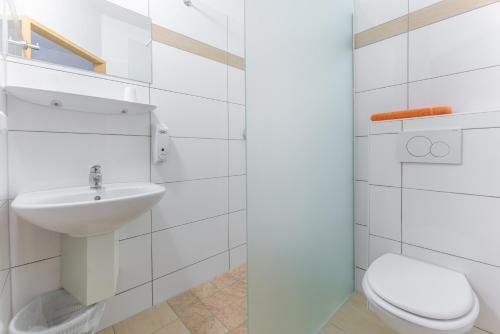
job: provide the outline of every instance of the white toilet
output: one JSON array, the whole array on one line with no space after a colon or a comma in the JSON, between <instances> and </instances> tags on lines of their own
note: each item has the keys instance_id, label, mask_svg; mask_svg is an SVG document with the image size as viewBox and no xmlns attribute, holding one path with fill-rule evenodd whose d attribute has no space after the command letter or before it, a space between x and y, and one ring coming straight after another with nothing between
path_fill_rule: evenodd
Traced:
<instances>
[{"instance_id":1,"label":"white toilet","mask_svg":"<svg viewBox=\"0 0 500 334\"><path fill-rule=\"evenodd\" d=\"M479 300L464 275L454 271L399 255L393 254L386 254L379 258L371 264L363 279L363 289L368 299L370 308L390 327L402 334L463 334L471 330L479 314Z\"/></svg>"}]
</instances>

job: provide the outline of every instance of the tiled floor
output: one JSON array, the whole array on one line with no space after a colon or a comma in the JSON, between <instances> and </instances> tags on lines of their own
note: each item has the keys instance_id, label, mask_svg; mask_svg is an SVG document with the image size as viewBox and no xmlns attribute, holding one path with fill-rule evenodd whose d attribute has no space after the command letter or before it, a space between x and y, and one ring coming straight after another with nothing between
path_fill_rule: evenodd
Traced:
<instances>
[{"instance_id":1,"label":"tiled floor","mask_svg":"<svg viewBox=\"0 0 500 334\"><path fill-rule=\"evenodd\" d=\"M222 275L211 281L194 288L152 308L121 322L98 333L99 334L246 334L246 267L242 266L230 272Z\"/></svg>"},{"instance_id":2,"label":"tiled floor","mask_svg":"<svg viewBox=\"0 0 500 334\"><path fill-rule=\"evenodd\" d=\"M396 332L386 326L378 319L374 313L370 312L367 308L367 301L363 294L355 293L341 308L332 318L322 330L319 334L397 334Z\"/></svg>"},{"instance_id":3,"label":"tiled floor","mask_svg":"<svg viewBox=\"0 0 500 334\"><path fill-rule=\"evenodd\" d=\"M365 296L359 293L355 293L330 320L321 331L320 334L398 334L395 331L385 326L383 322L376 317L374 313L370 312L367 307L367 302ZM486 334L488 333L475 328L467 334Z\"/></svg>"}]
</instances>

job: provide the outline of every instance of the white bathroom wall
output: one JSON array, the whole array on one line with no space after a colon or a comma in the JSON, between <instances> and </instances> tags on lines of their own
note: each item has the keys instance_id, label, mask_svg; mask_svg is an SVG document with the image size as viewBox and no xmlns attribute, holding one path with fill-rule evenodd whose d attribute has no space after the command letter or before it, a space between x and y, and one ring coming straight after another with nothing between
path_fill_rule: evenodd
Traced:
<instances>
[{"instance_id":1,"label":"white bathroom wall","mask_svg":"<svg viewBox=\"0 0 500 334\"><path fill-rule=\"evenodd\" d=\"M139 101L159 106L153 115L108 115L72 112L41 107L9 97L7 101L9 116L8 146L10 191L7 199L13 200L18 193L61 187L87 185L90 165L102 164L105 183L142 181L162 184L167 190L165 197L153 210L119 230L121 260L117 295L109 300L101 327L106 327L246 262L245 144L243 136L245 125L244 70L153 40L153 82L148 84L40 63L31 63L13 58L7 58L7 85L25 86L121 99L126 86L134 87ZM10 209L10 221L0 226L9 227L12 277L12 311L16 311L37 295L60 287L60 235L40 229L20 219ZM139 13L149 12L155 24L225 51L232 49L232 53L242 57L245 53L237 45L243 45L242 24L238 13L243 11L243 1L217 2L217 8L188 8L182 2L153 0L129 1L115 1ZM163 122L169 127L172 138L168 159L162 166L150 163L150 123ZM240 24L227 28L233 19ZM6 216L9 212L7 203L2 212Z\"/></svg>"},{"instance_id":2,"label":"white bathroom wall","mask_svg":"<svg viewBox=\"0 0 500 334\"><path fill-rule=\"evenodd\" d=\"M500 271L497 216L500 180L496 172L500 166L498 155L498 145L500 134L500 99L497 93L500 54L494 39L500 27L498 19L500 4L495 1L489 5L465 10L463 4L448 2L460 14L446 17L446 10L440 12L441 20L413 30L414 16L424 22L435 13L417 0L389 3L371 16L366 15L367 1L358 0L358 7L366 13L356 14L359 26L368 29L408 14L410 31L355 49L356 80L355 109L356 125L356 141L364 144L358 145L356 170L361 171L356 179L356 282L359 290L364 272L372 261L386 252L401 253L465 273L480 299L481 313L476 324L478 328L493 333L500 333L500 296L497 288ZM463 128L463 165L400 164L397 157L398 137L399 132L445 128ZM451 105L455 115L437 117L369 123L369 117L372 113L422 107L435 105ZM427 2L439 5L440 1Z\"/></svg>"},{"instance_id":3,"label":"white bathroom wall","mask_svg":"<svg viewBox=\"0 0 500 334\"><path fill-rule=\"evenodd\" d=\"M9 232L9 223L8 218L9 213L8 196L7 149L7 118L5 104L5 98L3 94L0 94L0 334L5 334L8 326L11 315L10 263ZM0 86L3 87L4 69L3 57L0 61Z\"/></svg>"}]
</instances>

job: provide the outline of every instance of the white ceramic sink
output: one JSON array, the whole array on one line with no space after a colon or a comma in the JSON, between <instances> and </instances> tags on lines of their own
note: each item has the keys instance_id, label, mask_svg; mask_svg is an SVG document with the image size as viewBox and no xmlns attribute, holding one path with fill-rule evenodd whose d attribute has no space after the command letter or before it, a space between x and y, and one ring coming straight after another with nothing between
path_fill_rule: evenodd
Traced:
<instances>
[{"instance_id":1,"label":"white ceramic sink","mask_svg":"<svg viewBox=\"0 0 500 334\"><path fill-rule=\"evenodd\" d=\"M146 183L105 184L102 189L97 190L86 187L67 188L21 194L15 198L12 204L13 209L21 218L45 229L69 235L75 237L86 237L104 234L112 232L150 209L161 199L165 192L165 188L159 185Z\"/></svg>"}]
</instances>

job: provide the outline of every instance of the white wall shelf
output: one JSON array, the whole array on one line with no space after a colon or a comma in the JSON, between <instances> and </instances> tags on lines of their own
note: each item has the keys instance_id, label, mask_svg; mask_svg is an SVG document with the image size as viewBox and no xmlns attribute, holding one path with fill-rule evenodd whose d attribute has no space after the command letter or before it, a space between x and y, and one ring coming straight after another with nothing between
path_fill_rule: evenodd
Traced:
<instances>
[{"instance_id":1,"label":"white wall shelf","mask_svg":"<svg viewBox=\"0 0 500 334\"><path fill-rule=\"evenodd\" d=\"M16 86L5 86L4 91L9 95L27 102L43 106L72 111L111 114L130 114L147 113L153 111L157 107L153 105L136 102L85 95L56 91L47 90Z\"/></svg>"}]
</instances>

